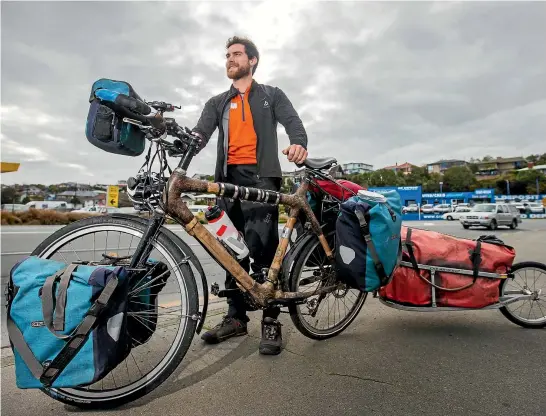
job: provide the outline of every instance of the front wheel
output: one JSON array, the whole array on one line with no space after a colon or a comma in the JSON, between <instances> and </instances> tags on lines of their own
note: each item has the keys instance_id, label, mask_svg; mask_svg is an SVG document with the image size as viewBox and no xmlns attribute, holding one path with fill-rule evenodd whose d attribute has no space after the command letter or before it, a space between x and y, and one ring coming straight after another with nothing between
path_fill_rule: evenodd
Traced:
<instances>
[{"instance_id":1,"label":"front wheel","mask_svg":"<svg viewBox=\"0 0 546 416\"><path fill-rule=\"evenodd\" d=\"M291 318L295 326L303 335L316 340L321 340L336 336L345 330L353 321L360 311L368 294L341 284L336 290L325 295L317 295L307 298L305 303L297 305L292 304L288 307ZM301 291L306 292L315 291L319 288L330 285L335 279L335 272L333 266L329 265L326 255L317 237L314 236L307 241L295 260L289 277L288 286L290 291ZM325 235L330 247L335 252L335 230Z\"/></svg>"},{"instance_id":2,"label":"front wheel","mask_svg":"<svg viewBox=\"0 0 546 416\"><path fill-rule=\"evenodd\" d=\"M41 389L44 393L61 402L86 409L113 408L133 401L151 392L167 379L178 366L188 351L195 332L198 309L198 291L193 272L182 251L162 229L147 242L151 250L148 258L164 262L170 273L155 302L142 313L143 291L157 286L154 282L136 278L130 292L128 316L143 327L133 338L133 347L128 357L106 376L95 384L80 388L53 388ZM100 262L105 255L131 258L138 244L146 231L146 224L130 218L100 216L77 221L55 232L37 247L31 254L43 258L49 258L66 262L77 261L90 261L92 265ZM141 331L146 328L152 333L149 338L143 340Z\"/></svg>"}]
</instances>

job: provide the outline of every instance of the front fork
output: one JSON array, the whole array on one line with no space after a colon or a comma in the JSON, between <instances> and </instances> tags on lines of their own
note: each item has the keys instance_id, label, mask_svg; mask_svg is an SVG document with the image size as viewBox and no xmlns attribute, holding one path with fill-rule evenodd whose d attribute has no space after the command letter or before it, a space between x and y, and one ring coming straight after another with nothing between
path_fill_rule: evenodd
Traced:
<instances>
[{"instance_id":1,"label":"front fork","mask_svg":"<svg viewBox=\"0 0 546 416\"><path fill-rule=\"evenodd\" d=\"M149 224L141 240L136 248L129 267L134 268L143 267L147 260L154 246L150 243L157 234L160 229L164 223L165 219L164 215L154 211L152 219L149 222Z\"/></svg>"}]
</instances>

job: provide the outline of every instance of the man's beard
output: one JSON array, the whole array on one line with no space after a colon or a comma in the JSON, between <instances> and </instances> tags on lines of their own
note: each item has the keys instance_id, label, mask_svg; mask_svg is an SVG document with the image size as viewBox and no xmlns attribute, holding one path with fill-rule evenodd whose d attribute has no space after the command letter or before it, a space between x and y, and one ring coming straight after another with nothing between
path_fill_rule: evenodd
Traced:
<instances>
[{"instance_id":1,"label":"man's beard","mask_svg":"<svg viewBox=\"0 0 546 416\"><path fill-rule=\"evenodd\" d=\"M250 75L251 71L251 69L250 65L246 65L248 66L242 66L236 67L236 69L235 73L230 72L231 67L228 69L227 74L228 78L235 80L238 80L248 75Z\"/></svg>"}]
</instances>

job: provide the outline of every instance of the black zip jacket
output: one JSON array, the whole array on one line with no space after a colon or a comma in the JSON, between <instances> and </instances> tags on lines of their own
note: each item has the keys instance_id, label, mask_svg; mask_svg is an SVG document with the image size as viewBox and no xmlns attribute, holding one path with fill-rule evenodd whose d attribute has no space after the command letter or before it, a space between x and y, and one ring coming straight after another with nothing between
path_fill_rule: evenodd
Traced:
<instances>
[{"instance_id":1,"label":"black zip jacket","mask_svg":"<svg viewBox=\"0 0 546 416\"><path fill-rule=\"evenodd\" d=\"M291 143L300 145L307 149L307 135L302 122L288 98L281 89L264 84L260 84L253 80L249 93L249 103L253 118L253 123L257 138L257 177L282 177L282 173L278 154L277 123L283 125ZM204 147L217 127L219 128L215 174L215 181L225 181L227 173L227 151L229 143L229 113L231 99L240 93L232 84L230 89L208 100L193 131L199 133L204 139Z\"/></svg>"}]
</instances>

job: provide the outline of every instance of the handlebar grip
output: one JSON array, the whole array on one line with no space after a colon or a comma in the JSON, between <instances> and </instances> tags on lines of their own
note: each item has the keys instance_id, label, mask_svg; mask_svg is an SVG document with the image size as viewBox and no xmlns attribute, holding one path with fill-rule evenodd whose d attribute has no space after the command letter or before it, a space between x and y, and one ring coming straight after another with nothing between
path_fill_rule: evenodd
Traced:
<instances>
[{"instance_id":1,"label":"handlebar grip","mask_svg":"<svg viewBox=\"0 0 546 416\"><path fill-rule=\"evenodd\" d=\"M123 94L119 94L115 100L116 104L126 108L131 111L144 115L147 115L151 113L151 108L145 103L141 101Z\"/></svg>"}]
</instances>

